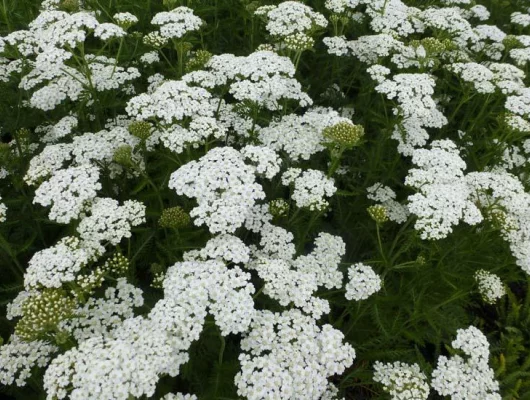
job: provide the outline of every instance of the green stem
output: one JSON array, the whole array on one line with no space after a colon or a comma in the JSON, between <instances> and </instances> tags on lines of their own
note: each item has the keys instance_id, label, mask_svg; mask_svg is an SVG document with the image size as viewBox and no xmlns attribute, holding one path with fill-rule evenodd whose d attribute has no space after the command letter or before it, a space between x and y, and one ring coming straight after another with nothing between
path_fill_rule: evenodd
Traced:
<instances>
[{"instance_id":1,"label":"green stem","mask_svg":"<svg viewBox=\"0 0 530 400\"><path fill-rule=\"evenodd\" d=\"M254 300L262 293L264 289L264 285L254 294L253 299Z\"/></svg>"},{"instance_id":2,"label":"green stem","mask_svg":"<svg viewBox=\"0 0 530 400\"><path fill-rule=\"evenodd\" d=\"M17 268L18 269L13 269L13 273L14 272L18 275L19 273L22 277L23 276L25 271L21 264L19 262L12 250L10 245L9 244L1 234L0 235L0 245L9 256L10 257Z\"/></svg>"},{"instance_id":3,"label":"green stem","mask_svg":"<svg viewBox=\"0 0 530 400\"><path fill-rule=\"evenodd\" d=\"M3 13L6 24L8 28L8 32L12 32L13 30L13 28L9 18L7 9L6 0L2 0L3 6Z\"/></svg>"},{"instance_id":4,"label":"green stem","mask_svg":"<svg viewBox=\"0 0 530 400\"><path fill-rule=\"evenodd\" d=\"M220 340L221 342L221 346L218 359L219 365L222 365L223 361L224 351L225 351L226 343L225 338L221 335L223 334L219 333Z\"/></svg>"},{"instance_id":5,"label":"green stem","mask_svg":"<svg viewBox=\"0 0 530 400\"><path fill-rule=\"evenodd\" d=\"M118 50L115 61L111 75L111 79L112 79L118 64L124 41L124 40L123 36L120 40L120 42Z\"/></svg>"},{"instance_id":6,"label":"green stem","mask_svg":"<svg viewBox=\"0 0 530 400\"><path fill-rule=\"evenodd\" d=\"M379 224L376 223L376 228L378 244L380 253L386 267L388 267L388 261L384 252L383 249L380 232Z\"/></svg>"}]
</instances>

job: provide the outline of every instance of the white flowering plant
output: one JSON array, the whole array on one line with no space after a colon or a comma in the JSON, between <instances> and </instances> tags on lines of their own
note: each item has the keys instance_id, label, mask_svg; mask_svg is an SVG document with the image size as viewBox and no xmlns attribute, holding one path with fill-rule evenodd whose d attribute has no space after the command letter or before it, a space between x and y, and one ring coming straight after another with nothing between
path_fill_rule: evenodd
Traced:
<instances>
[{"instance_id":1,"label":"white flowering plant","mask_svg":"<svg viewBox=\"0 0 530 400\"><path fill-rule=\"evenodd\" d=\"M42 0L0 1L0 396L24 400L241 399L258 400L419 399L485 400L528 398L530 391L530 8L523 1L483 0L361 0L292 1L270 0Z\"/></svg>"}]
</instances>

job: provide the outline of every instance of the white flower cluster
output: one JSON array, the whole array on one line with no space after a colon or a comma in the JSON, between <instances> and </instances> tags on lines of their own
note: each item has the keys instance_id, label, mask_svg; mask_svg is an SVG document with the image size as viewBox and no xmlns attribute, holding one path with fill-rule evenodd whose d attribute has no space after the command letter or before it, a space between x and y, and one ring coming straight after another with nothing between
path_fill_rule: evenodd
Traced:
<instances>
[{"instance_id":1,"label":"white flower cluster","mask_svg":"<svg viewBox=\"0 0 530 400\"><path fill-rule=\"evenodd\" d=\"M96 164L106 166L109 170L111 179L123 173L123 167L114 161L113 157L117 149L124 146L128 146L132 149L141 141L136 137L131 135L125 127L118 126L107 129L95 133L87 132L82 135L74 137L69 150L75 164ZM144 168L144 161L142 157L136 153L131 154L132 161L138 170L127 170L127 173L135 176L141 172ZM27 175L33 175L32 169L30 164L30 170ZM65 153L67 148L62 148ZM43 152L51 146L47 146Z\"/></svg>"},{"instance_id":2,"label":"white flower cluster","mask_svg":"<svg viewBox=\"0 0 530 400\"><path fill-rule=\"evenodd\" d=\"M360 4L361 0L326 0L324 4L325 8L337 14L341 14L352 10Z\"/></svg>"},{"instance_id":3,"label":"white flower cluster","mask_svg":"<svg viewBox=\"0 0 530 400\"><path fill-rule=\"evenodd\" d=\"M30 105L44 111L51 111L66 100L76 101L90 99L95 92L122 88L126 93L130 89L126 85L141 75L135 67L124 68L117 65L116 59L90 54L86 54L75 67L67 63L73 56L73 50L84 42L90 33L104 40L115 38L123 38L126 34L123 28L112 23L99 23L94 14L84 11L70 13L54 10L40 12L42 13L29 24L29 30L11 32L4 40L15 48L26 58L29 72L21 77L20 88L31 93ZM16 65L9 64L6 68L10 70L16 69Z\"/></svg>"},{"instance_id":4,"label":"white flower cluster","mask_svg":"<svg viewBox=\"0 0 530 400\"><path fill-rule=\"evenodd\" d=\"M127 103L126 110L127 114L137 120L147 120L153 118L157 119L164 124L169 125L182 120L187 117L195 118L200 117L212 117L215 110L209 100L211 96L209 92L202 88L189 86L184 81L167 81L160 84L151 94L143 93L133 98Z\"/></svg>"},{"instance_id":5,"label":"white flower cluster","mask_svg":"<svg viewBox=\"0 0 530 400\"><path fill-rule=\"evenodd\" d=\"M484 334L472 326L466 329L459 329L457 332L457 338L452 343L452 347L460 350L466 355L466 359L456 354L450 358L443 356L439 357L437 366L432 375L431 385L441 396L450 396L452 400L500 400L501 396L497 393L499 389L499 385L494 376L494 371L488 366L489 354L489 344Z\"/></svg>"},{"instance_id":6,"label":"white flower cluster","mask_svg":"<svg viewBox=\"0 0 530 400\"><path fill-rule=\"evenodd\" d=\"M271 179L279 173L281 164L281 160L274 150L272 150L268 147L260 146L247 145L240 150L242 156L251 161L255 168L255 173L258 175L262 175L269 179Z\"/></svg>"},{"instance_id":7,"label":"white flower cluster","mask_svg":"<svg viewBox=\"0 0 530 400\"><path fill-rule=\"evenodd\" d=\"M217 139L221 139L225 137L226 133L225 127L221 125L213 117L207 117L201 116L192 120L189 124L188 129L176 124L168 128L160 133L160 139L164 146L170 150L178 154L182 153L189 144L195 148L204 143L209 137L213 137Z\"/></svg>"},{"instance_id":8,"label":"white flower cluster","mask_svg":"<svg viewBox=\"0 0 530 400\"><path fill-rule=\"evenodd\" d=\"M61 144L49 145L46 146L41 153L31 159L27 173L24 177L24 181L29 185L35 185L51 175L56 171L61 169L66 161L70 161L72 157L71 154L72 148L71 144Z\"/></svg>"},{"instance_id":9,"label":"white flower cluster","mask_svg":"<svg viewBox=\"0 0 530 400\"><path fill-rule=\"evenodd\" d=\"M60 349L46 341L38 340L27 342L22 340L15 335L12 335L9 343L0 347L0 383L4 385L10 385L14 383L18 386L25 386L27 380L31 375L31 371L35 366L42 367L46 366L49 362L53 354Z\"/></svg>"},{"instance_id":10,"label":"white flower cluster","mask_svg":"<svg viewBox=\"0 0 530 400\"><path fill-rule=\"evenodd\" d=\"M362 263L357 263L349 267L348 272L348 277L349 281L345 287L346 291L345 295L346 299L360 301L368 298L373 294L377 292L381 289L382 283L381 279L370 266L365 265Z\"/></svg>"},{"instance_id":11,"label":"white flower cluster","mask_svg":"<svg viewBox=\"0 0 530 400\"><path fill-rule=\"evenodd\" d=\"M83 218L79 224L77 230L83 240L87 243L94 243L95 247L108 243L116 245L120 242L122 238L131 238L131 228L145 222L145 211L146 207L140 202L133 200L126 200L122 206L119 205L118 201L110 198L96 198L93 203L88 213L89 215Z\"/></svg>"},{"instance_id":12,"label":"white flower cluster","mask_svg":"<svg viewBox=\"0 0 530 400\"><path fill-rule=\"evenodd\" d=\"M474 62L469 62L467 63L454 63L449 65L448 68L450 70L460 77L464 81L473 84L475 90L479 93L485 94L486 93L493 93L495 90L495 86L492 82L494 75L492 71L485 66L479 64Z\"/></svg>"},{"instance_id":13,"label":"white flower cluster","mask_svg":"<svg viewBox=\"0 0 530 400\"><path fill-rule=\"evenodd\" d=\"M377 202L384 207L390 220L401 224L407 220L409 213L407 206L401 204L395 200L396 196L395 192L390 187L377 183L365 189L368 191L367 198Z\"/></svg>"},{"instance_id":14,"label":"white flower cluster","mask_svg":"<svg viewBox=\"0 0 530 400\"><path fill-rule=\"evenodd\" d=\"M141 75L138 69L132 67L126 68L116 65L117 61L113 58L101 56L88 55L84 58L88 61L91 74L90 82L88 84L92 86L97 91L118 90L121 86L126 94L130 94L128 87L126 84L135 79L139 78Z\"/></svg>"},{"instance_id":15,"label":"white flower cluster","mask_svg":"<svg viewBox=\"0 0 530 400\"><path fill-rule=\"evenodd\" d=\"M100 23L94 30L94 36L99 38L104 41L111 39L125 37L126 33L124 29L117 25L112 23Z\"/></svg>"},{"instance_id":16,"label":"white flower cluster","mask_svg":"<svg viewBox=\"0 0 530 400\"><path fill-rule=\"evenodd\" d=\"M391 79L386 80L378 85L375 90L380 93L385 94L388 99L396 99L398 107L394 109L394 113L400 117L401 121L396 125L392 138L399 142L398 151L403 154L410 156L415 148L425 146L429 137L425 128L441 128L448 122L445 116L439 111L433 98L435 83L433 77L427 74L397 74Z\"/></svg>"},{"instance_id":17,"label":"white flower cluster","mask_svg":"<svg viewBox=\"0 0 530 400\"><path fill-rule=\"evenodd\" d=\"M123 28L127 28L137 23L138 23L138 18L134 15L128 12L121 12L120 13L116 13L113 17L117 24Z\"/></svg>"},{"instance_id":18,"label":"white flower cluster","mask_svg":"<svg viewBox=\"0 0 530 400\"><path fill-rule=\"evenodd\" d=\"M255 270L265 283L263 292L284 306L291 304L317 319L330 311L329 302L313 295L319 287L325 287L329 289L341 287L343 276L337 267L345 251L345 245L341 238L325 233L320 233L315 242L315 247L311 253L294 258L296 250L292 241L294 236L285 229L271 225L266 225L261 232L260 250L253 251L253 260L246 266Z\"/></svg>"},{"instance_id":19,"label":"white flower cluster","mask_svg":"<svg viewBox=\"0 0 530 400\"><path fill-rule=\"evenodd\" d=\"M312 296L317 291L318 286L314 275L301 273L291 267L287 261L280 259L267 259L263 258L253 263L253 267L257 270L259 277L265 281L263 293L273 299L277 300L279 304L285 307L292 303L295 307L299 308L316 319L320 317L323 313L328 313L330 309L328 302Z\"/></svg>"},{"instance_id":20,"label":"white flower cluster","mask_svg":"<svg viewBox=\"0 0 530 400\"><path fill-rule=\"evenodd\" d=\"M223 336L233 333L246 332L250 324L255 311L252 296L255 287L250 283L250 274L242 271L239 267L228 269L223 262L215 260L201 262L192 261L178 263L168 269L163 285L166 297L171 296L176 300L188 296L187 300L193 308L208 310L214 317L215 321ZM181 322L176 320L176 327L180 328Z\"/></svg>"},{"instance_id":21,"label":"white flower cluster","mask_svg":"<svg viewBox=\"0 0 530 400\"><path fill-rule=\"evenodd\" d=\"M257 51L246 57L238 57L231 54L225 54L212 57L205 66L206 70L192 72L182 77L185 82L194 83L206 88L211 89L220 86L229 86L229 92L238 101L247 101L273 111L282 109L281 100L294 100L303 107L313 104L311 98L303 92L300 83L294 78L295 70L294 64L288 57L284 57L270 51Z\"/></svg>"},{"instance_id":22,"label":"white flower cluster","mask_svg":"<svg viewBox=\"0 0 530 400\"><path fill-rule=\"evenodd\" d=\"M519 179L513 175L503 171L496 172L474 172L467 175L466 180L470 188L470 200L482 205L497 204L498 209L490 213L500 227L503 238L508 242L513 255L516 259L516 263L528 274L530 274L530 216L527 210L530 208L530 196Z\"/></svg>"},{"instance_id":23,"label":"white flower cluster","mask_svg":"<svg viewBox=\"0 0 530 400\"><path fill-rule=\"evenodd\" d=\"M351 345L342 343L344 335L327 324L320 328L315 324L314 318L304 316L299 310L289 310L282 313L273 313L269 311L258 311L253 319L250 331L240 344L243 352L239 357L241 370L236 376L235 381L239 395L251 400L278 398L278 399L299 398L319 400L328 388L328 377L342 372L353 363L355 352Z\"/></svg>"},{"instance_id":24,"label":"white flower cluster","mask_svg":"<svg viewBox=\"0 0 530 400\"><path fill-rule=\"evenodd\" d=\"M450 140L432 141L431 149L417 149L413 152L412 161L418 168L411 168L404 182L419 192L408 197L409 202L408 208L411 213L418 217L414 227L421 232L422 239L440 239L446 237L458 223L462 220L471 225L475 225L483 220L482 215L470 197L471 191L467 184L463 171L467 166L460 156L456 145Z\"/></svg>"},{"instance_id":25,"label":"white flower cluster","mask_svg":"<svg viewBox=\"0 0 530 400\"><path fill-rule=\"evenodd\" d=\"M77 167L70 167L66 169L57 171L46 182L42 183L35 193L34 202L46 206L51 206L49 215L49 219L60 223L67 224L73 219L77 219L84 210L97 197L97 191L101 189L101 185L99 182L99 171L97 167L90 165L81 165Z\"/></svg>"},{"instance_id":26,"label":"white flower cluster","mask_svg":"<svg viewBox=\"0 0 530 400\"><path fill-rule=\"evenodd\" d=\"M125 278L119 278L115 287L109 287L105 292L105 298L90 298L84 305L77 308L74 312L75 317L71 319L61 321L59 325L59 329L69 332L79 343L92 337L99 336L108 337L114 329L121 325L124 319L133 318L134 314L133 309L142 306L144 301L141 290L128 283Z\"/></svg>"},{"instance_id":27,"label":"white flower cluster","mask_svg":"<svg viewBox=\"0 0 530 400\"><path fill-rule=\"evenodd\" d=\"M419 364L407 364L399 361L392 363L383 363L377 360L374 364L374 381L381 383L385 391L389 393L392 400L427 400L430 389L426 376L420 369Z\"/></svg>"},{"instance_id":28,"label":"white flower cluster","mask_svg":"<svg viewBox=\"0 0 530 400\"><path fill-rule=\"evenodd\" d=\"M343 36L338 37L324 38L324 43L328 48L328 53L333 54L338 56L342 56L350 54L359 59L360 61L371 65L378 64L380 60L388 56L393 52L403 48L403 44L389 34L382 34L368 35L362 36L355 40L350 41L346 41Z\"/></svg>"},{"instance_id":29,"label":"white flower cluster","mask_svg":"<svg viewBox=\"0 0 530 400\"><path fill-rule=\"evenodd\" d=\"M518 115L527 119L530 118L530 88L524 88L518 93L507 97L505 107L508 111L516 115Z\"/></svg>"},{"instance_id":30,"label":"white flower cluster","mask_svg":"<svg viewBox=\"0 0 530 400\"><path fill-rule=\"evenodd\" d=\"M416 8L408 6L400 0L361 0L361 3L366 4L366 13L371 19L370 25L373 30L378 33L382 33L405 37L417 32L423 32L424 28L420 18L421 11Z\"/></svg>"},{"instance_id":31,"label":"white flower cluster","mask_svg":"<svg viewBox=\"0 0 530 400\"><path fill-rule=\"evenodd\" d=\"M35 132L43 135L41 141L45 143L54 143L58 141L58 140L71 134L73 129L78 126L78 121L76 116L71 115L64 117L55 124L53 125L47 125L41 126L36 128Z\"/></svg>"},{"instance_id":32,"label":"white flower cluster","mask_svg":"<svg viewBox=\"0 0 530 400\"><path fill-rule=\"evenodd\" d=\"M475 272L475 279L478 285L479 291L484 301L490 304L494 304L497 300L506 294L506 291L502 282L499 276L489 272L482 269Z\"/></svg>"},{"instance_id":33,"label":"white flower cluster","mask_svg":"<svg viewBox=\"0 0 530 400\"><path fill-rule=\"evenodd\" d=\"M255 180L254 169L243 162L244 156L234 148L228 147L219 147L211 150L204 156L197 161L192 161L181 167L170 176L169 187L175 190L178 194L197 199L198 206L191 210L190 215L195 218L195 224L199 226L206 223L211 233L229 233L234 231L242 225L257 200L266 198L262 188Z\"/></svg>"},{"instance_id":34,"label":"white flower cluster","mask_svg":"<svg viewBox=\"0 0 530 400\"><path fill-rule=\"evenodd\" d=\"M268 127L262 128L259 132L259 138L262 143L268 147L276 151L284 150L292 160L307 160L314 154L325 149L322 143L324 139L322 133L325 128L335 125L341 122L348 122L349 120L340 116L337 112L329 108L321 108L317 107L306 111L303 115L289 114L277 121L273 121Z\"/></svg>"},{"instance_id":35,"label":"white flower cluster","mask_svg":"<svg viewBox=\"0 0 530 400\"><path fill-rule=\"evenodd\" d=\"M524 28L525 28L530 25L530 15L525 13L519 12L515 12L511 14L510 18L510 22L513 24L518 25Z\"/></svg>"},{"instance_id":36,"label":"white flower cluster","mask_svg":"<svg viewBox=\"0 0 530 400\"><path fill-rule=\"evenodd\" d=\"M199 250L192 250L184 253L184 261L203 260L221 260L227 262L232 262L236 264L245 264L249 262L250 258L250 249L246 246L242 240L235 236L230 234L221 234L209 240L203 248Z\"/></svg>"},{"instance_id":37,"label":"white flower cluster","mask_svg":"<svg viewBox=\"0 0 530 400\"><path fill-rule=\"evenodd\" d=\"M203 23L201 19L193 14L193 10L187 7L178 7L168 12L159 12L152 18L151 23L160 27L159 30L159 34L166 39L179 39L189 32L199 30Z\"/></svg>"},{"instance_id":38,"label":"white flower cluster","mask_svg":"<svg viewBox=\"0 0 530 400\"><path fill-rule=\"evenodd\" d=\"M47 399L68 399L125 400L131 395L136 397L153 395L160 375L165 374L176 376L181 365L189 359L184 351L188 348L180 337L172 335L155 321L141 317L128 319L113 332L111 337L95 336L82 342L77 346L58 356L51 362L44 375L44 388L47 393Z\"/></svg>"},{"instance_id":39,"label":"white flower cluster","mask_svg":"<svg viewBox=\"0 0 530 400\"><path fill-rule=\"evenodd\" d=\"M521 44L516 48L512 48L509 52L510 57L514 60L517 65L522 68L525 67L530 60L530 35L519 35L514 38ZM522 45L524 47L519 47Z\"/></svg>"},{"instance_id":40,"label":"white flower cluster","mask_svg":"<svg viewBox=\"0 0 530 400\"><path fill-rule=\"evenodd\" d=\"M301 208L306 207L313 211L317 210L320 211L325 210L329 204L324 197L331 197L337 190L332 179L327 177L322 171L318 170L308 169L303 171L298 168L290 168L282 174L282 183L287 186L292 185L293 187L292 198L295 202L297 206Z\"/></svg>"},{"instance_id":41,"label":"white flower cluster","mask_svg":"<svg viewBox=\"0 0 530 400\"><path fill-rule=\"evenodd\" d=\"M158 52L154 51L149 51L151 52L144 53L140 58L140 62L144 64L149 64L147 65L153 64L160 61L160 56L159 58Z\"/></svg>"},{"instance_id":42,"label":"white flower cluster","mask_svg":"<svg viewBox=\"0 0 530 400\"><path fill-rule=\"evenodd\" d=\"M493 80L494 84L500 89L503 94L510 95L521 93L525 88L524 80L526 75L522 70L508 63L490 63L486 67L494 74Z\"/></svg>"},{"instance_id":43,"label":"white flower cluster","mask_svg":"<svg viewBox=\"0 0 530 400\"><path fill-rule=\"evenodd\" d=\"M95 248L84 243L76 237L69 236L62 239L52 247L36 252L30 260L24 276L24 285L26 289L45 287L46 288L60 288L63 283L74 281L79 271L91 261L95 260L98 254Z\"/></svg>"},{"instance_id":44,"label":"white flower cluster","mask_svg":"<svg viewBox=\"0 0 530 400\"><path fill-rule=\"evenodd\" d=\"M309 35L318 28L325 28L328 23L325 17L321 14L315 11L310 7L302 3L295 1L284 1L276 6L267 6L259 7L254 14L266 16L267 21L266 30L273 36L279 38L285 38L291 35L300 33Z\"/></svg>"},{"instance_id":45,"label":"white flower cluster","mask_svg":"<svg viewBox=\"0 0 530 400\"><path fill-rule=\"evenodd\" d=\"M260 244L261 248L260 255L264 255L269 258L275 258L285 260L291 260L294 256L296 252L295 246L292 242L294 238L293 234L285 229L268 223L262 227L259 233L261 234Z\"/></svg>"},{"instance_id":46,"label":"white flower cluster","mask_svg":"<svg viewBox=\"0 0 530 400\"><path fill-rule=\"evenodd\" d=\"M247 330L254 312L251 294L255 288L248 282L250 276L237 268L229 269L220 261L178 263L168 269L164 283L164 298L158 301L147 316L126 318L120 325L121 316L130 315L130 308L142 304L141 293L124 281L119 281L117 289L108 290L106 296L109 303L101 308L97 307L89 318L74 322L75 326L84 325L85 329L81 336L93 329L95 335L81 342L78 346L55 358L46 371L44 378L44 386L49 399L58 398L108 400L125 400L133 396L153 396L159 378L163 375L176 376L182 364L188 361L189 357L186 352L193 341L198 340L208 309L213 314L224 335L233 332L242 332ZM115 325L109 330L99 325L100 313L112 312Z\"/></svg>"},{"instance_id":47,"label":"white flower cluster","mask_svg":"<svg viewBox=\"0 0 530 400\"><path fill-rule=\"evenodd\" d=\"M338 288L342 286L343 275L338 269L339 264L346 251L346 247L344 242L341 237L322 232L316 238L314 244L314 248L310 254L299 256L293 263L299 271L306 273L311 273L315 274L317 284L329 289L334 288Z\"/></svg>"}]
</instances>

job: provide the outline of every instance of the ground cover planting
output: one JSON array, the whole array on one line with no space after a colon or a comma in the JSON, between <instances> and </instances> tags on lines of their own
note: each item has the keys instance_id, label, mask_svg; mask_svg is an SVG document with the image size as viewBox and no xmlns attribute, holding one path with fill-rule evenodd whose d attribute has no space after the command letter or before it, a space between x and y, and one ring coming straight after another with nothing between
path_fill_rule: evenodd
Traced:
<instances>
[{"instance_id":1,"label":"ground cover planting","mask_svg":"<svg viewBox=\"0 0 530 400\"><path fill-rule=\"evenodd\" d=\"M238 400L437 399L470 400L530 399L530 2L521 0L291 0L2 0L0 8L0 390L3 399L78 400Z\"/></svg>"}]
</instances>

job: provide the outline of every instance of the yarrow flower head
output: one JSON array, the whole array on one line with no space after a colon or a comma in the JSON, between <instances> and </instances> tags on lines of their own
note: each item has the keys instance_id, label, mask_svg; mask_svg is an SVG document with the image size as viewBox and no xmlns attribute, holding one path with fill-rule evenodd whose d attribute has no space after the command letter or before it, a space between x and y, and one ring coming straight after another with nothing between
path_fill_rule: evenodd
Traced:
<instances>
[{"instance_id":1,"label":"yarrow flower head","mask_svg":"<svg viewBox=\"0 0 530 400\"><path fill-rule=\"evenodd\" d=\"M364 129L362 126L353 124L348 122L342 122L326 128L323 131L323 136L325 140L334 145L338 146L342 148L351 148L359 145L364 135Z\"/></svg>"},{"instance_id":2,"label":"yarrow flower head","mask_svg":"<svg viewBox=\"0 0 530 400\"><path fill-rule=\"evenodd\" d=\"M97 198L93 203L89 211L89 215L82 219L77 230L83 240L88 243L92 243L96 246L103 244L110 243L116 246L124 237L128 238L132 236L131 228L145 222L145 206L141 203L134 200L127 200L121 207L116 200L109 198Z\"/></svg>"},{"instance_id":3,"label":"yarrow flower head","mask_svg":"<svg viewBox=\"0 0 530 400\"><path fill-rule=\"evenodd\" d=\"M376 223L380 225L389 220L389 217L387 208L383 205L376 205L368 207L367 211L370 216Z\"/></svg>"},{"instance_id":4,"label":"yarrow flower head","mask_svg":"<svg viewBox=\"0 0 530 400\"><path fill-rule=\"evenodd\" d=\"M348 270L348 274L349 282L345 285L346 291L345 297L349 300L362 300L366 299L381 289L382 282L380 277L374 272L372 268L361 263L358 263L351 266Z\"/></svg>"},{"instance_id":5,"label":"yarrow flower head","mask_svg":"<svg viewBox=\"0 0 530 400\"><path fill-rule=\"evenodd\" d=\"M390 394L392 400L427 400L430 389L428 384L426 375L421 371L418 364L407 364L399 361L392 363L383 363L377 360L374 365L374 381L381 383L385 391Z\"/></svg>"},{"instance_id":6,"label":"yarrow flower head","mask_svg":"<svg viewBox=\"0 0 530 400\"><path fill-rule=\"evenodd\" d=\"M284 38L297 33L310 34L316 30L327 26L327 21L323 15L314 11L308 6L302 3L294 1L285 1L276 6L264 6L257 9L255 14L259 16L265 16L267 22L266 29L273 37Z\"/></svg>"},{"instance_id":7,"label":"yarrow flower head","mask_svg":"<svg viewBox=\"0 0 530 400\"><path fill-rule=\"evenodd\" d=\"M159 225L164 228L179 228L186 227L191 222L189 214L185 212L182 208L177 206L178 207L173 207L164 209L159 219Z\"/></svg>"},{"instance_id":8,"label":"yarrow flower head","mask_svg":"<svg viewBox=\"0 0 530 400\"><path fill-rule=\"evenodd\" d=\"M59 348L47 341L41 340L26 341L15 335L12 335L9 343L5 344L0 347L0 382L4 385L10 385L14 383L20 387L25 386L28 380L31 376L32 369L36 367L43 367L47 366L52 357L59 349Z\"/></svg>"},{"instance_id":9,"label":"yarrow flower head","mask_svg":"<svg viewBox=\"0 0 530 400\"><path fill-rule=\"evenodd\" d=\"M275 199L270 201L269 206L269 210L272 216L275 217L283 217L288 215L289 211L289 204L286 200L282 199Z\"/></svg>"},{"instance_id":10,"label":"yarrow flower head","mask_svg":"<svg viewBox=\"0 0 530 400\"><path fill-rule=\"evenodd\" d=\"M68 223L73 219L77 219L85 209L97 197L97 191L101 189L101 185L99 182L99 169L91 165L82 165L77 167L73 167L55 172L49 180L41 184L35 194L34 202L45 206L52 205L50 211L49 218L60 223Z\"/></svg>"},{"instance_id":11,"label":"yarrow flower head","mask_svg":"<svg viewBox=\"0 0 530 400\"><path fill-rule=\"evenodd\" d=\"M419 167L411 169L405 180L406 184L416 189L419 193L409 196L408 208L411 213L419 216L414 227L421 232L421 237L425 239L438 239L446 237L452 230L452 226L457 224L461 219L472 226L484 220L482 215L475 204L470 198L471 191L465 180L463 171L467 166L460 156L457 147L452 141L446 140L432 141L431 149L414 149L412 162Z\"/></svg>"},{"instance_id":12,"label":"yarrow flower head","mask_svg":"<svg viewBox=\"0 0 530 400\"><path fill-rule=\"evenodd\" d=\"M506 294L505 289L500 277L487 271L481 269L475 272L475 279L478 285L479 291L483 299L486 303L493 304L500 298Z\"/></svg>"},{"instance_id":13,"label":"yarrow flower head","mask_svg":"<svg viewBox=\"0 0 530 400\"><path fill-rule=\"evenodd\" d=\"M449 396L454 400L480 399L495 400L500 400L501 396L498 394L499 388L499 384L495 379L493 370L488 366L489 352L489 344L486 338L482 332L473 326L466 329L459 329L457 332L457 338L452 343L452 347L461 351L465 354L466 358L456 355L450 358L443 356L439 357L436 369L433 371L431 385L441 396Z\"/></svg>"},{"instance_id":14,"label":"yarrow flower head","mask_svg":"<svg viewBox=\"0 0 530 400\"><path fill-rule=\"evenodd\" d=\"M244 163L242 154L233 148L229 147L219 147L209 151L206 155L197 161L192 161L181 167L170 176L169 187L175 190L177 194L197 198L198 206L191 210L190 214L196 225L206 224L212 233L227 233L232 232L244 223L246 217L257 200L263 199L265 195L261 186L257 183L253 168Z\"/></svg>"},{"instance_id":15,"label":"yarrow flower head","mask_svg":"<svg viewBox=\"0 0 530 400\"><path fill-rule=\"evenodd\" d=\"M282 176L282 183L285 185L292 185L293 189L292 198L298 207L307 207L311 210L321 211L326 209L329 204L324 197L331 197L337 190L332 179L328 178L322 171L309 169L304 171L298 168L289 168Z\"/></svg>"},{"instance_id":16,"label":"yarrow flower head","mask_svg":"<svg viewBox=\"0 0 530 400\"><path fill-rule=\"evenodd\" d=\"M355 352L351 345L342 343L344 335L327 323L321 328L317 326L313 318L304 316L299 310L289 310L282 313L273 313L269 311L258 311L253 319L250 331L241 342L243 353L239 356L241 371L236 375L235 382L238 389L238 394L252 400L263 400L273 398L307 398L309 392L312 398L320 398L328 389L328 377L342 372L353 363Z\"/></svg>"},{"instance_id":17,"label":"yarrow flower head","mask_svg":"<svg viewBox=\"0 0 530 400\"><path fill-rule=\"evenodd\" d=\"M150 22L154 25L160 26L160 34L162 38L169 39L181 39L186 33L198 30L203 25L203 21L198 17L193 14L193 10L187 7L178 7L168 12L158 12Z\"/></svg>"},{"instance_id":18,"label":"yarrow flower head","mask_svg":"<svg viewBox=\"0 0 530 400\"><path fill-rule=\"evenodd\" d=\"M126 30L138 22L138 18L132 14L128 12L122 12L115 14L113 17L117 24L118 25L122 28Z\"/></svg>"}]
</instances>

